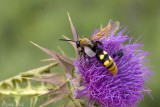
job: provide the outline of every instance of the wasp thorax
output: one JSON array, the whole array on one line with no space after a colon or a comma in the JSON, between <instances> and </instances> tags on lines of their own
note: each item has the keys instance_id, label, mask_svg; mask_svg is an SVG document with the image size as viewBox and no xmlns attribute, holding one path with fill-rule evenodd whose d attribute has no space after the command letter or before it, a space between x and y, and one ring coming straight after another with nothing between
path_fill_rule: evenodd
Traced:
<instances>
[{"instance_id":1,"label":"wasp thorax","mask_svg":"<svg viewBox=\"0 0 160 107\"><path fill-rule=\"evenodd\" d=\"M80 41L80 45L82 48L82 45L93 45L91 41L92 40L90 40L87 38L82 38Z\"/></svg>"}]
</instances>

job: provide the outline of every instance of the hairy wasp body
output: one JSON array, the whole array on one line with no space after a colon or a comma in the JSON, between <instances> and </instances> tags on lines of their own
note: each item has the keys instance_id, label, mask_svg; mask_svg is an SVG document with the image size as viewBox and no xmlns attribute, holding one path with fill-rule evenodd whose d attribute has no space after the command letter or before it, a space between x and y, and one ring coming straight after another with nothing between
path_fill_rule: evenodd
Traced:
<instances>
[{"instance_id":1,"label":"hairy wasp body","mask_svg":"<svg viewBox=\"0 0 160 107\"><path fill-rule=\"evenodd\" d=\"M97 33L90 38L89 39L87 38L83 38L79 40L78 39L78 33L77 35L77 39L76 41L64 39L60 39L60 40L67 41L75 42L77 46L77 48L81 48L81 50L79 52L82 57L83 54L85 61L86 59L86 55L88 56L89 60L89 65L90 63L90 58L96 56L98 60L102 63L104 67L106 67L108 71L112 73L114 75L116 75L118 71L117 68L116 64L113 60L111 56L109 56L109 55L106 51L102 49L97 46L99 43L99 45L103 45L102 43L97 40L100 39L101 39L106 36L110 34L116 33L115 32L119 27L119 22L117 21L114 22L110 21L107 26L102 29ZM118 51L114 53L113 58L117 55L120 57L124 56L123 55L123 52L119 51Z\"/></svg>"},{"instance_id":2,"label":"hairy wasp body","mask_svg":"<svg viewBox=\"0 0 160 107\"><path fill-rule=\"evenodd\" d=\"M104 67L106 67L108 71L110 71L113 75L117 74L117 68L116 64L113 60L111 56L109 56L109 55L106 51L102 49L97 46L98 44L103 45L101 42L97 41L94 42L86 38L82 38L78 44L77 43L77 47L81 47L82 50L79 52L85 52L83 53L85 57L86 54L89 58L90 61L90 57L96 56L98 60L102 63ZM119 55L120 53L120 52L116 54L114 54L114 56L118 54Z\"/></svg>"}]
</instances>

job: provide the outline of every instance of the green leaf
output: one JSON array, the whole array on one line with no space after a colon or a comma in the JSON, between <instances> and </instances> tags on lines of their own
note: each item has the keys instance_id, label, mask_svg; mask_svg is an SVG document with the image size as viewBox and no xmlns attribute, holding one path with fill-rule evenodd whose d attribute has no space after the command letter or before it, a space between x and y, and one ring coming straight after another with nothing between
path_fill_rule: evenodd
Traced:
<instances>
[{"instance_id":1,"label":"green leaf","mask_svg":"<svg viewBox=\"0 0 160 107\"><path fill-rule=\"evenodd\" d=\"M13 87L17 84L16 83L26 82L27 81L26 77L30 77L37 76L43 73L48 73L50 69L57 66L58 65L57 61L56 63L54 63L41 67L31 70L24 72L21 73L15 76L8 79L4 80L0 82L0 88L10 87L15 88Z\"/></svg>"},{"instance_id":2,"label":"green leaf","mask_svg":"<svg viewBox=\"0 0 160 107\"><path fill-rule=\"evenodd\" d=\"M35 85L37 86L31 84L31 83L27 78L35 76L40 76L42 73L44 77L44 73L49 73L48 71L52 68L57 66L58 65L57 61L56 63L54 63L41 67L31 70L27 71L28 72L23 72L15 76L0 82L0 97L2 102L6 102L5 100L10 97L13 97L17 107L19 103L21 98L24 96L30 96L31 100L31 105L34 107L34 105L35 105L38 98L39 97L34 97L37 96L42 95L49 92L48 88L42 83L44 82L40 82L43 84L39 85ZM26 87L20 87L19 85L25 82L27 81L27 83L28 83ZM54 90L55 89L54 87L50 90Z\"/></svg>"}]
</instances>

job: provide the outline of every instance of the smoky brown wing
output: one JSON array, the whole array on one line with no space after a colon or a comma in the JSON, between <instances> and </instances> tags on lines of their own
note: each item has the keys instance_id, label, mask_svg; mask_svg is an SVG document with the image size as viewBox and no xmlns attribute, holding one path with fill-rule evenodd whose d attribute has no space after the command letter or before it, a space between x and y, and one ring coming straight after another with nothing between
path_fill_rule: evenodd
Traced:
<instances>
[{"instance_id":1,"label":"smoky brown wing","mask_svg":"<svg viewBox=\"0 0 160 107\"><path fill-rule=\"evenodd\" d=\"M106 36L110 34L112 34L116 32L119 27L120 23L118 21L114 21L114 23L111 19L106 27L105 27L92 37L91 40L96 40Z\"/></svg>"},{"instance_id":2,"label":"smoky brown wing","mask_svg":"<svg viewBox=\"0 0 160 107\"><path fill-rule=\"evenodd\" d=\"M84 48L84 52L90 57L92 57L96 55L96 53L88 47L86 45Z\"/></svg>"},{"instance_id":3,"label":"smoky brown wing","mask_svg":"<svg viewBox=\"0 0 160 107\"><path fill-rule=\"evenodd\" d=\"M114 21L114 23L111 19L110 24L111 22L111 27L109 33L110 34L111 34L115 33L118 29L120 25L120 22L118 21Z\"/></svg>"}]
</instances>

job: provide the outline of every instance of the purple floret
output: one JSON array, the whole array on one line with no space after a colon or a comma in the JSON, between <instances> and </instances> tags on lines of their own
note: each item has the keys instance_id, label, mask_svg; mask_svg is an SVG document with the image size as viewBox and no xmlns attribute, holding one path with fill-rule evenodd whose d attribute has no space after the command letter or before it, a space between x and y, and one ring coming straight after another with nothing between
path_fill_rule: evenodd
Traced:
<instances>
[{"instance_id":1,"label":"purple floret","mask_svg":"<svg viewBox=\"0 0 160 107\"><path fill-rule=\"evenodd\" d=\"M102 63L100 63L96 57L92 57L90 61L91 61L90 66L87 58L85 62L83 55L78 61L74 61L75 66L78 68L78 75L80 75L83 81L81 85L81 87L83 86L84 88L78 88L80 89L76 91L77 98L81 98L85 97L89 98L88 102L89 106L95 103L99 103L102 107L132 107L136 106L139 101L144 97L143 94L146 93L150 94L150 93L149 89L144 86L145 81L146 81L150 80L147 78L151 76L151 72L148 66L147 66L143 64L149 62L143 57L145 57L150 54L150 53L142 51L142 49L143 45L139 43L135 42L131 44L130 41L131 43L132 38L128 37L127 34L122 34L128 29L124 28L121 32L117 33L114 34L100 40L103 44L102 46L97 46L99 47L108 52L108 53L113 59L116 64L118 69L118 73L114 76L104 67ZM122 51L124 54L120 59L117 55L114 59L113 56L114 52L118 52L116 51ZM91 35L93 36L98 30L94 30L96 31Z\"/></svg>"}]
</instances>

